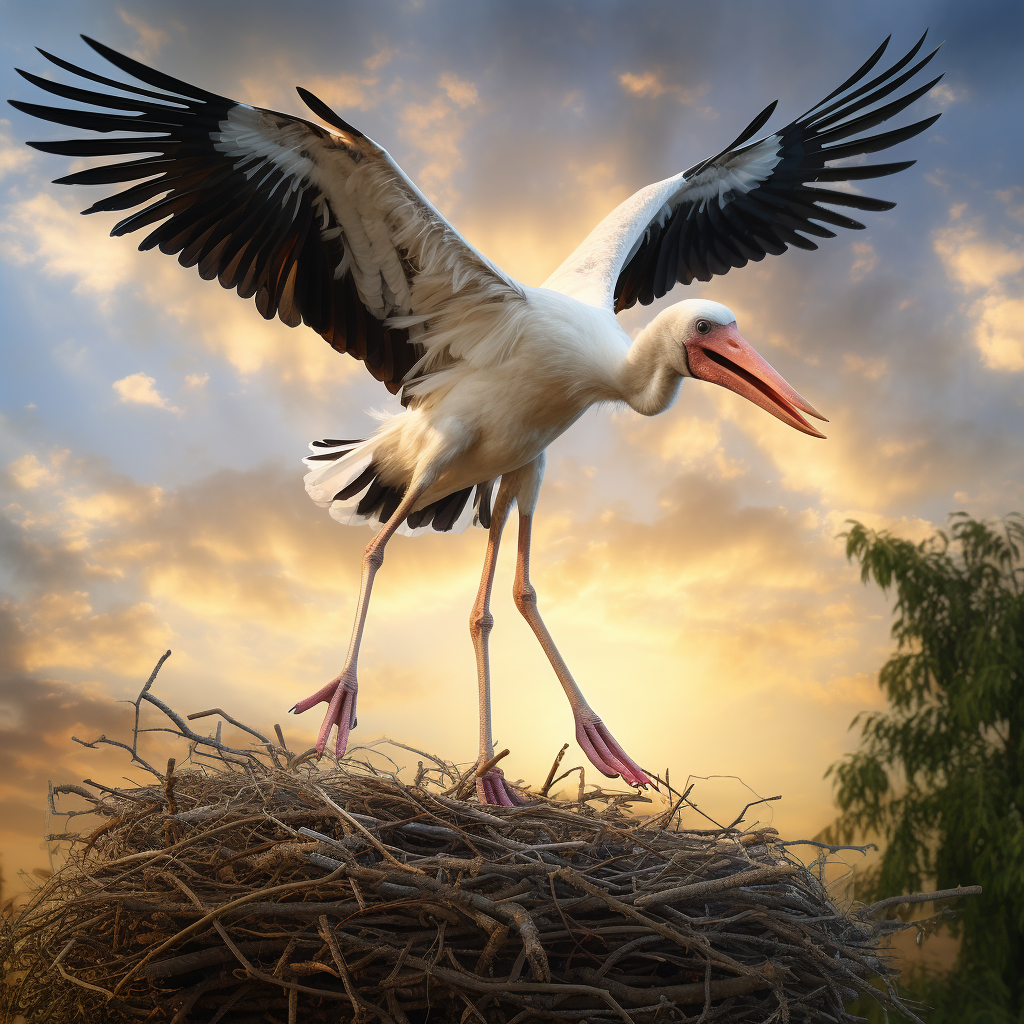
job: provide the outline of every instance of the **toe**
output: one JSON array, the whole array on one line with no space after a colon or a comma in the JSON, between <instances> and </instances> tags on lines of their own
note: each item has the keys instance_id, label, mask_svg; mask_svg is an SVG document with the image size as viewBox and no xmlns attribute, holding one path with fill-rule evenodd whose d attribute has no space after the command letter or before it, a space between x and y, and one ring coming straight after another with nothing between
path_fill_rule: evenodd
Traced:
<instances>
[{"instance_id":1,"label":"toe","mask_svg":"<svg viewBox=\"0 0 1024 1024\"><path fill-rule=\"evenodd\" d=\"M344 757L350 732L355 725L354 704L354 695L346 692L335 716L338 727L335 749L337 759L340 760Z\"/></svg>"},{"instance_id":2,"label":"toe","mask_svg":"<svg viewBox=\"0 0 1024 1024\"><path fill-rule=\"evenodd\" d=\"M477 780L476 790L478 798L483 802L495 806L515 807L523 803L513 789L509 787L500 771L490 771Z\"/></svg>"},{"instance_id":3,"label":"toe","mask_svg":"<svg viewBox=\"0 0 1024 1024\"><path fill-rule=\"evenodd\" d=\"M498 803L502 806L511 807L516 806L512 799L508 788L503 779L499 778L495 782L496 795L498 799Z\"/></svg>"},{"instance_id":4,"label":"toe","mask_svg":"<svg viewBox=\"0 0 1024 1024\"><path fill-rule=\"evenodd\" d=\"M602 774L609 778L616 778L619 772L608 763L599 751L592 739L592 734L586 725L582 723L577 723L576 737L579 744L590 761Z\"/></svg>"},{"instance_id":5,"label":"toe","mask_svg":"<svg viewBox=\"0 0 1024 1024\"><path fill-rule=\"evenodd\" d=\"M483 792L483 801L488 804L496 804L497 800L494 791L493 782L487 774L480 779L480 785Z\"/></svg>"},{"instance_id":6,"label":"toe","mask_svg":"<svg viewBox=\"0 0 1024 1024\"><path fill-rule=\"evenodd\" d=\"M646 788L646 786L652 784L645 772L629 757L603 724L597 724L597 730L614 761L620 768L623 779L629 784Z\"/></svg>"},{"instance_id":7,"label":"toe","mask_svg":"<svg viewBox=\"0 0 1024 1024\"><path fill-rule=\"evenodd\" d=\"M595 743L600 738L586 725L580 722L577 726L577 741L582 747L590 762L601 774L614 779L618 774L618 769L611 766L607 759Z\"/></svg>"},{"instance_id":8,"label":"toe","mask_svg":"<svg viewBox=\"0 0 1024 1024\"><path fill-rule=\"evenodd\" d=\"M290 709L290 713L300 714L306 711L320 703L331 700L337 688L337 682L333 681L328 684L309 697L298 702Z\"/></svg>"}]
</instances>

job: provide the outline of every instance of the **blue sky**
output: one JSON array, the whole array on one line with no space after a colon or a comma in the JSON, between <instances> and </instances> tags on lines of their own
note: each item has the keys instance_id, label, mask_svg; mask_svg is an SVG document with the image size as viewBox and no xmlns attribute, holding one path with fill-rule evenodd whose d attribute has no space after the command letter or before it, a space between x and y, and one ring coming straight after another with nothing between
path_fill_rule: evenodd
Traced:
<instances>
[{"instance_id":1,"label":"blue sky","mask_svg":"<svg viewBox=\"0 0 1024 1024\"><path fill-rule=\"evenodd\" d=\"M862 588L836 537L849 517L923 538L957 508L986 517L1024 508L1024 188L1020 187L1023 11L1020 4L646 3L34 3L0 2L3 95L39 100L12 67L51 74L35 45L103 73L102 61L76 37L82 31L177 76L238 99L303 115L294 85L308 86L389 151L454 224L487 255L525 283L540 284L603 215L634 191L721 149L769 99L780 99L774 129L830 91L890 33L898 56L928 27L947 77L900 121L942 111L938 124L897 151L917 165L862 189L899 205L808 253L791 251L623 315L633 331L669 302L698 293L731 305L745 337L831 420L823 443L796 433L734 396L690 380L673 410L650 422L618 409L593 410L552 447L537 520L536 572L542 607L571 667L624 746L677 776L738 775L759 794L784 792L775 823L810 834L830 817L826 766L851 746L850 718L879 700L874 678L889 649L887 600ZM361 435L393 401L354 360L335 354L311 331L264 323L252 306L156 252L136 253L133 239L107 239L113 215L78 216L100 191L51 185L73 162L26 149L25 139L68 137L7 107L0 129L0 285L4 316L0 417L5 663L0 670L0 817L10 866L38 860L45 781L97 773L96 758L68 738L124 726L114 699L132 693L166 646L176 651L162 674L163 696L182 709L218 704L264 726L279 720L299 739L316 731L315 713L283 720L285 708L336 673L347 640L365 531L337 526L303 494L299 460L310 437ZM474 757L475 678L466 627L485 539L477 532L393 543L370 611L357 736L391 734L463 761ZM496 737L511 748L510 774L538 779L572 722L543 656L508 598L511 562L502 560L494 612ZM706 784L708 799L743 804L735 791Z\"/></svg>"}]
</instances>

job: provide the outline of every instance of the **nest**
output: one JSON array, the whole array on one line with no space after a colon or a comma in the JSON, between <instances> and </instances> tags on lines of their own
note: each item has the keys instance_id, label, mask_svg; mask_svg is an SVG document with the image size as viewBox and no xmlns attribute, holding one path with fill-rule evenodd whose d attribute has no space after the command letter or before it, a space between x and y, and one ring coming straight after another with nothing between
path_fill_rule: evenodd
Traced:
<instances>
[{"instance_id":1,"label":"nest","mask_svg":"<svg viewBox=\"0 0 1024 1024\"><path fill-rule=\"evenodd\" d=\"M773 828L681 830L676 814L686 794L662 815L644 819L628 812L635 795L583 787L572 802L547 796L555 769L539 792L524 788L524 806L495 809L461 799L474 777L425 754L412 785L366 758L337 765L300 754L215 710L251 735L254 746L242 749L199 734L150 692L152 677L137 702L133 744L120 744L156 776L153 785L132 788L61 786L53 794L76 793L105 821L90 832L48 837L69 843L65 863L2 928L0 952L7 973L0 995L1 1016L36 1021L312 1024L319 1021L446 1022L592 1021L853 1021L843 1005L864 992L902 1009L879 949L880 936L902 922L875 922L872 907L846 913L836 905L817 874L790 857ZM190 746L188 766L156 771L139 754L138 710L145 700L161 709Z\"/></svg>"}]
</instances>

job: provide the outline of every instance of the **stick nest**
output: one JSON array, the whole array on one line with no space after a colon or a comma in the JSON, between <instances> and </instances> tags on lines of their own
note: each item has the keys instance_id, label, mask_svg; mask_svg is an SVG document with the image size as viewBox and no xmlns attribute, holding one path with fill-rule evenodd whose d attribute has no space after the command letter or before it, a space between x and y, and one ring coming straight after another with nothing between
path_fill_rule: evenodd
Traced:
<instances>
[{"instance_id":1,"label":"stick nest","mask_svg":"<svg viewBox=\"0 0 1024 1024\"><path fill-rule=\"evenodd\" d=\"M632 795L591 790L570 802L523 790L524 806L498 809L459 799L473 777L430 757L412 785L366 760L338 765L297 754L230 719L255 739L243 750L197 733L149 691L152 677L136 704L135 742L124 747L155 776L154 784L132 788L57 786L53 793L78 793L105 821L89 833L48 837L70 843L64 864L21 909L3 918L0 946L6 977L0 992L0 1018L34 1021L165 1021L233 1024L338 1021L426 1022L615 1021L853 1021L843 1004L864 992L899 1007L879 945L880 935L901 922L874 922L870 907L853 914L839 909L816 874L789 857L773 828L681 831L674 809L645 820L627 812ZM158 773L139 753L138 712L143 700L159 707L190 746L189 766Z\"/></svg>"}]
</instances>

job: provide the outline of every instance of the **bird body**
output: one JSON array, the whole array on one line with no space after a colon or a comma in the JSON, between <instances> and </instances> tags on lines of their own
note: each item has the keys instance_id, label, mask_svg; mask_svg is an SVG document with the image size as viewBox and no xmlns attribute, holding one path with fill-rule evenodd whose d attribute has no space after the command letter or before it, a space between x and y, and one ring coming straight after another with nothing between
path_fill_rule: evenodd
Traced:
<instances>
[{"instance_id":1,"label":"bird body","mask_svg":"<svg viewBox=\"0 0 1024 1024\"><path fill-rule=\"evenodd\" d=\"M593 404L605 401L628 401L631 396L624 390L631 343L612 313L545 288L523 288L523 299L510 311L515 322L480 339L474 334L464 343L456 336L451 345L468 348L476 341L475 358L461 360L446 371L408 410L387 419L373 436L357 448L347 450L344 464L306 460L312 470L306 478L307 490L317 503L328 505L335 517L350 522L350 502L331 498L365 466L371 453L383 484L405 489L425 461L435 465L435 475L414 507L414 511L452 493L493 480L534 460ZM485 359L477 349L499 350Z\"/></svg>"},{"instance_id":2,"label":"bird body","mask_svg":"<svg viewBox=\"0 0 1024 1024\"><path fill-rule=\"evenodd\" d=\"M137 209L113 226L115 236L149 227L140 249L157 248L254 302L261 316L315 329L337 350L358 358L405 406L365 439L312 441L305 481L308 493L340 522L381 525L365 550L355 622L344 667L338 676L292 710L329 703L316 748L322 753L334 728L339 759L356 722L357 662L372 586L394 532L457 531L474 522L489 530L484 570L469 622L477 660L480 718L477 794L487 802L509 804L519 799L494 766L490 728L489 603L502 529L514 504L520 520L513 599L537 636L569 700L581 748L600 771L639 786L650 782L585 700L542 621L530 577L531 528L548 446L595 403L617 402L650 417L671 407L686 376L724 386L807 435L823 437L802 415L823 418L742 338L729 308L707 299L687 299L663 310L630 341L615 317L624 309L662 297L677 283L701 282L793 247L814 250L813 237L834 238L831 227L864 228L836 207L882 212L895 204L825 184L879 177L906 169L913 161L877 164L847 162L912 138L935 122L937 114L894 131L865 135L925 94L939 78L890 98L932 60L935 50L916 61L924 36L905 56L867 82L888 41L836 90L783 128L751 142L775 110L771 103L721 152L636 193L608 215L540 288L513 280L470 245L419 191L388 153L305 89L298 94L326 126L232 100L170 77L87 38L92 49L148 87L116 81L40 51L58 67L117 92L99 92L20 73L43 91L101 108L93 112L12 101L17 109L40 118L119 137L30 143L43 151L76 157L151 154L73 172L57 182L88 185L133 182L123 191L93 204L85 213Z\"/></svg>"}]
</instances>

